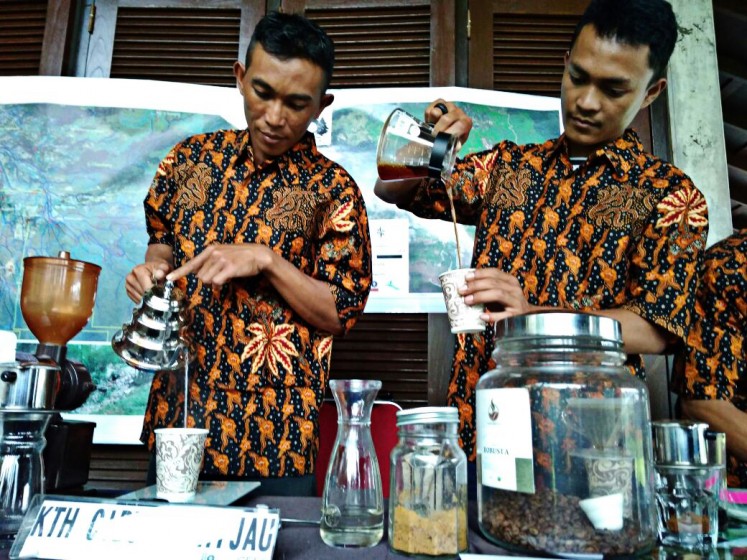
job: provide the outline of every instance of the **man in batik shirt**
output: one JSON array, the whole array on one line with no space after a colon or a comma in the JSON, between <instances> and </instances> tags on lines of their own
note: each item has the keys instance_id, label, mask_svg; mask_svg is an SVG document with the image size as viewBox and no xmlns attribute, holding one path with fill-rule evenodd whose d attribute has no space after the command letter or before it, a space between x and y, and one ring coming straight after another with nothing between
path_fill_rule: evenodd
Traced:
<instances>
[{"instance_id":1,"label":"man in batik shirt","mask_svg":"<svg viewBox=\"0 0 747 560\"><path fill-rule=\"evenodd\" d=\"M152 284L152 278L173 280L186 294L193 319L190 330L193 359L188 394L188 425L209 428L202 479L260 479L265 493L314 494L313 471L318 448L318 411L328 379L333 335L341 335L352 327L363 310L371 285L371 259L367 215L360 190L345 170L318 152L308 126L334 98L327 92L334 59L333 45L324 31L302 16L272 13L260 21L251 40L244 65L237 61L233 69L243 98L248 128L196 135L175 146L161 163L144 203L149 240L145 263L135 267L126 279L127 294L136 302ZM183 425L184 398L178 375L158 374L153 380L142 433L143 440L152 450L155 427Z\"/></svg>"},{"instance_id":2,"label":"man in batik shirt","mask_svg":"<svg viewBox=\"0 0 747 560\"><path fill-rule=\"evenodd\" d=\"M706 200L682 171L644 151L635 132L627 128L639 110L649 105L666 88L665 70L676 40L677 26L670 4L662 0L594 0L580 20L566 57L561 89L562 116L566 132L561 137L536 145L518 145L508 140L459 160L447 185L440 181L378 181L374 192L382 198L425 218L451 219L446 187L452 191L458 222L476 226L472 265L476 269L461 291L467 303L487 306L482 318L491 324L506 317L544 308L565 308L607 316L619 320L631 369L643 375L641 354L662 353L686 334L693 306L693 279L701 259L707 233ZM460 441L471 460L475 458L474 404L476 383L481 375L493 368L494 331L490 326L481 335L458 334L447 401L460 410ZM425 119L435 123L435 132L446 131L465 140L473 123L459 107L439 99L426 108Z\"/></svg>"},{"instance_id":3,"label":"man in batik shirt","mask_svg":"<svg viewBox=\"0 0 747 560\"><path fill-rule=\"evenodd\" d=\"M707 422L712 429L726 433L728 460L728 485L747 489L747 348L744 343L747 332L747 229L743 229L709 248L706 252L702 276L697 291L693 320L683 352L677 353L673 381L675 390L681 397L679 404L682 414L686 418Z\"/></svg>"}]
</instances>

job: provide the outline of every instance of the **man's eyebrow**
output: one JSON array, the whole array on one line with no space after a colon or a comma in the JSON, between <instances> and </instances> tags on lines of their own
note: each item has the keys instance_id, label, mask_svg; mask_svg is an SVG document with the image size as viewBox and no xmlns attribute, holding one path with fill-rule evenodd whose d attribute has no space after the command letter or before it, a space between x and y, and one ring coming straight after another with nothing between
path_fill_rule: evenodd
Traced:
<instances>
[{"instance_id":1,"label":"man's eyebrow","mask_svg":"<svg viewBox=\"0 0 747 560\"><path fill-rule=\"evenodd\" d=\"M626 86L630 84L630 80L626 78L620 77L610 77L608 78L602 78L600 82L608 86ZM570 62L568 67L575 73L580 74L585 77L589 77L589 73L582 67L574 63Z\"/></svg>"},{"instance_id":2,"label":"man's eyebrow","mask_svg":"<svg viewBox=\"0 0 747 560\"><path fill-rule=\"evenodd\" d=\"M287 101L306 102L312 101L314 99L311 95L299 93L292 93L285 97ZM269 84L260 78L252 78L251 82L252 86L257 86L266 91L273 94L276 93L273 87Z\"/></svg>"}]
</instances>

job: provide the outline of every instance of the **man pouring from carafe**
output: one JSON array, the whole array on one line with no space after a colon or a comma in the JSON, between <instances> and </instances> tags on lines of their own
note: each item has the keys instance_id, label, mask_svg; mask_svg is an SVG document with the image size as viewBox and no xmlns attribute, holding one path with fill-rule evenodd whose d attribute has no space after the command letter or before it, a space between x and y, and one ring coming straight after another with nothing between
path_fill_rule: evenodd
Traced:
<instances>
[{"instance_id":1,"label":"man pouring from carafe","mask_svg":"<svg viewBox=\"0 0 747 560\"><path fill-rule=\"evenodd\" d=\"M593 0L579 21L566 56L561 88L563 135L540 144L520 145L505 139L491 149L459 158L448 180L378 181L374 190L379 197L421 217L451 220L447 188L452 192L458 222L476 226L472 263L476 270L461 289L467 304L485 305L484 320L489 323L534 310L563 308L612 317L620 321L630 369L643 376L641 354L663 353L685 336L693 308L694 283L707 235L707 209L704 197L682 171L646 151L629 125L640 110L650 105L666 87L666 68L677 38L677 23L670 4L663 0ZM460 410L460 442L474 462L475 454L474 404L477 379L492 368L493 329L489 327L479 334L458 334L447 401ZM451 133L466 141L473 121L456 105L439 98L426 108L425 119L435 123L435 130Z\"/></svg>"}]
</instances>

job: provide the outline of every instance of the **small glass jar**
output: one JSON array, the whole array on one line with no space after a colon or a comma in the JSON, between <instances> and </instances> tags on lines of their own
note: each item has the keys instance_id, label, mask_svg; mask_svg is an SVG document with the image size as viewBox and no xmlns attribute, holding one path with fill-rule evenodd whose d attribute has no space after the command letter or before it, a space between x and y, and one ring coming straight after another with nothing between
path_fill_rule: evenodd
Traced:
<instances>
[{"instance_id":1,"label":"small glass jar","mask_svg":"<svg viewBox=\"0 0 747 560\"><path fill-rule=\"evenodd\" d=\"M391 453L391 463L388 532L390 549L397 553L415 557L429 558L442 556L451 557L467 550L467 458L459 445L457 432L459 421L457 409L450 407L423 407L399 411L397 415L398 444Z\"/></svg>"},{"instance_id":2,"label":"small glass jar","mask_svg":"<svg viewBox=\"0 0 747 560\"><path fill-rule=\"evenodd\" d=\"M510 318L497 325L494 358L496 368L481 377L476 388L476 411L478 492L478 516L481 529L487 538L508 550L557 555L598 554L607 557L637 555L653 548L656 538L656 517L653 495L652 452L647 387L625 367L620 323L610 318L562 311L535 313Z\"/></svg>"}]
</instances>

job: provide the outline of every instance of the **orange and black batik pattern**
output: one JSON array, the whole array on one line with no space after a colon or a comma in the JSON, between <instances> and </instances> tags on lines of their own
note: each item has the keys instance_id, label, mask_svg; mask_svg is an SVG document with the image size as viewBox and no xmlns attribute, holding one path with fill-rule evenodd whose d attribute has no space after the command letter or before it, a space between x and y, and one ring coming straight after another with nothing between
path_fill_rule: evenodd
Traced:
<instances>
[{"instance_id":1,"label":"orange and black batik pattern","mask_svg":"<svg viewBox=\"0 0 747 560\"><path fill-rule=\"evenodd\" d=\"M684 352L678 355L675 368L674 385L678 394L691 399L717 399L728 400L741 410L747 412L747 349L745 345L745 336L747 329L747 228L709 247L705 254L702 277L697 292L694 319L687 338ZM729 486L747 487L747 466L730 456L729 473Z\"/></svg>"},{"instance_id":2,"label":"orange and black batik pattern","mask_svg":"<svg viewBox=\"0 0 747 560\"><path fill-rule=\"evenodd\" d=\"M168 244L173 248L175 265L180 266L212 244L255 243L266 245L309 276L328 284L336 302L339 319L347 332L363 311L371 286L371 257L367 216L361 192L347 172L318 152L311 133L285 154L255 167L248 131L221 131L192 137L179 144L162 160L144 204L150 243ZM209 428L203 473L209 476L244 477L275 477L311 474L318 449L318 411L328 379L333 337L304 321L262 276L234 279L220 288L205 286L191 274L178 283L188 296L193 320L190 333L193 362L188 391L188 425ZM152 447L155 427L183 425L184 403L183 374L158 373L153 380L141 438Z\"/></svg>"},{"instance_id":3,"label":"orange and black batik pattern","mask_svg":"<svg viewBox=\"0 0 747 560\"><path fill-rule=\"evenodd\" d=\"M708 218L705 198L686 175L673 166L645 152L636 134L632 130L597 151L575 170L569 159L564 137L541 144L520 146L508 140L459 161L450 182L459 222L476 226L472 265L477 268L496 267L517 277L530 304L579 310L627 308L680 337L685 336L694 304L693 289L707 234ZM491 327L482 335L458 335L448 397L449 403L460 410L460 441L470 457L474 458L474 418L475 386L480 376L494 367L491 355L494 345ZM424 184L407 208L422 217L450 220L449 201L442 182ZM636 373L643 375L640 356L630 356L629 365Z\"/></svg>"}]
</instances>

